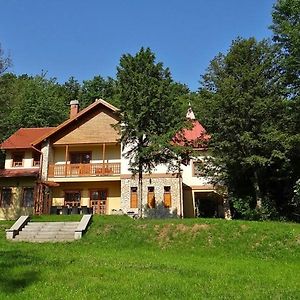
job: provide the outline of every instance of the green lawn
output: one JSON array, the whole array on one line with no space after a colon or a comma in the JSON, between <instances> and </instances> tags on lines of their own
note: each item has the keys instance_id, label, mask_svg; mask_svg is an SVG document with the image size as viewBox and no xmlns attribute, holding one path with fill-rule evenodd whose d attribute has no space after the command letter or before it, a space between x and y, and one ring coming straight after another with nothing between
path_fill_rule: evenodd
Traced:
<instances>
[{"instance_id":1,"label":"green lawn","mask_svg":"<svg viewBox=\"0 0 300 300\"><path fill-rule=\"evenodd\" d=\"M0 299L300 299L300 225L290 223L230 221L207 219L163 220L132 220L126 217L100 217L94 216L92 225L83 239L72 243L54 244L49 243L43 244L18 243L6 241L4 229L10 227L12 222L0 221L1 232L0 245Z\"/></svg>"}]
</instances>

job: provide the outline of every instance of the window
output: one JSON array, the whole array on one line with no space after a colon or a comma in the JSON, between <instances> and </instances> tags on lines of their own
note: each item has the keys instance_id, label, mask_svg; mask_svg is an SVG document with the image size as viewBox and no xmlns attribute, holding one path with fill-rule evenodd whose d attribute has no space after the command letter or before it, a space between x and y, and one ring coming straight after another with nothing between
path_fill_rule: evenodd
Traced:
<instances>
[{"instance_id":1,"label":"window","mask_svg":"<svg viewBox=\"0 0 300 300\"><path fill-rule=\"evenodd\" d=\"M93 200L105 200L107 199L107 195L106 191L102 190L93 190L95 191L91 191L90 194L90 199Z\"/></svg>"},{"instance_id":2,"label":"window","mask_svg":"<svg viewBox=\"0 0 300 300\"><path fill-rule=\"evenodd\" d=\"M91 190L90 193L90 207L91 207L94 214L106 214L107 191L105 190Z\"/></svg>"},{"instance_id":3,"label":"window","mask_svg":"<svg viewBox=\"0 0 300 300\"><path fill-rule=\"evenodd\" d=\"M34 152L33 155L33 167L36 167L40 166L40 153L36 152Z\"/></svg>"},{"instance_id":4,"label":"window","mask_svg":"<svg viewBox=\"0 0 300 300\"><path fill-rule=\"evenodd\" d=\"M164 195L163 200L164 198L163 202L164 200L164 206L167 208L171 207L171 187L169 186L164 186Z\"/></svg>"},{"instance_id":5,"label":"window","mask_svg":"<svg viewBox=\"0 0 300 300\"><path fill-rule=\"evenodd\" d=\"M81 195L80 191L65 191L65 206L75 207L76 206L80 206Z\"/></svg>"},{"instance_id":6,"label":"window","mask_svg":"<svg viewBox=\"0 0 300 300\"><path fill-rule=\"evenodd\" d=\"M2 188L1 193L0 206L3 207L8 207L10 206L12 201L11 202L12 198L12 189L10 188Z\"/></svg>"},{"instance_id":7,"label":"window","mask_svg":"<svg viewBox=\"0 0 300 300\"><path fill-rule=\"evenodd\" d=\"M137 187L131 187L130 205L130 208L138 208L138 202Z\"/></svg>"},{"instance_id":8,"label":"window","mask_svg":"<svg viewBox=\"0 0 300 300\"><path fill-rule=\"evenodd\" d=\"M86 164L90 163L91 157L91 152L71 152L70 155L70 160L71 164L77 164L81 163L82 164Z\"/></svg>"},{"instance_id":9,"label":"window","mask_svg":"<svg viewBox=\"0 0 300 300\"><path fill-rule=\"evenodd\" d=\"M148 187L148 192L147 203L149 208L155 208L155 200L154 187Z\"/></svg>"},{"instance_id":10,"label":"window","mask_svg":"<svg viewBox=\"0 0 300 300\"><path fill-rule=\"evenodd\" d=\"M202 161L196 161L198 162L193 162L193 176L196 177L200 177L205 175L204 169L204 165Z\"/></svg>"},{"instance_id":11,"label":"window","mask_svg":"<svg viewBox=\"0 0 300 300\"><path fill-rule=\"evenodd\" d=\"M16 152L12 154L12 159L13 161L12 166L15 167L22 167L23 165L23 161L25 154L24 152Z\"/></svg>"},{"instance_id":12,"label":"window","mask_svg":"<svg viewBox=\"0 0 300 300\"><path fill-rule=\"evenodd\" d=\"M23 191L23 197L22 201L23 207L33 207L34 205L34 188L24 188Z\"/></svg>"}]
</instances>

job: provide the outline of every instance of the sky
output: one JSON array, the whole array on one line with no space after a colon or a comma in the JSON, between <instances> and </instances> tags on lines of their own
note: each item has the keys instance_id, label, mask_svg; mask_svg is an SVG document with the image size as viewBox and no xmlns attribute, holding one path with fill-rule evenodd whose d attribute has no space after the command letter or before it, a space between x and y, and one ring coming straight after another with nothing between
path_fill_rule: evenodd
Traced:
<instances>
[{"instance_id":1,"label":"sky","mask_svg":"<svg viewBox=\"0 0 300 300\"><path fill-rule=\"evenodd\" d=\"M6 54L10 54L14 66L9 70L17 74L25 74L34 75L47 72L47 77L55 77L61 83L67 81L69 77L74 76L79 82L90 79L97 75L115 77L121 55L129 53L133 55L139 51L141 47L149 47L156 54L157 62L163 62L165 67L169 67L174 80L186 84L193 92L199 88L199 82L210 62L219 52L226 53L232 41L239 36L246 38L254 36L259 40L271 37L272 33L268 28L272 22L271 13L275 0L126 0L0 0L0 43Z\"/></svg>"}]
</instances>

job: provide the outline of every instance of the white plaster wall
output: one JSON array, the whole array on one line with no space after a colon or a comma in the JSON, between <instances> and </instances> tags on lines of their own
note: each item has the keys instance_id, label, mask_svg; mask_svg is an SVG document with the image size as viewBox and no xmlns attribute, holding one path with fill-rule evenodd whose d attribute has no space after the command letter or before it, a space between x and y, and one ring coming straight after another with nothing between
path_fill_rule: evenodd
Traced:
<instances>
[{"instance_id":1,"label":"white plaster wall","mask_svg":"<svg viewBox=\"0 0 300 300\"><path fill-rule=\"evenodd\" d=\"M181 166L182 170L182 177L183 183L189 186L195 186L208 185L209 183L209 182L208 178L203 177L199 177L193 176L193 160L190 160L190 162L187 166L183 165Z\"/></svg>"},{"instance_id":2,"label":"white plaster wall","mask_svg":"<svg viewBox=\"0 0 300 300\"><path fill-rule=\"evenodd\" d=\"M32 168L33 166L33 154L31 150L29 150L25 151L25 153L23 161L23 166L21 167L14 167L12 166L13 162L12 155L12 151L9 151L9 149L6 153L5 165L5 169L14 169L19 168L17 169L26 168Z\"/></svg>"},{"instance_id":3,"label":"white plaster wall","mask_svg":"<svg viewBox=\"0 0 300 300\"><path fill-rule=\"evenodd\" d=\"M199 177L193 176L193 161L197 161L197 159L205 158L206 154L207 153L203 153L203 155L194 158L190 160L190 162L187 166L183 165L181 165L182 173L182 182L187 185L190 186L196 186L209 185L210 183L208 178L203 177ZM121 164L121 174L126 175L132 174L131 173L129 169L129 159L125 158L124 155L128 150L130 148L127 146L122 153ZM156 168L152 170L152 174L172 174L173 171L168 170L168 165L164 165L163 164L156 166Z\"/></svg>"},{"instance_id":4,"label":"white plaster wall","mask_svg":"<svg viewBox=\"0 0 300 300\"><path fill-rule=\"evenodd\" d=\"M121 162L121 174L126 174L124 175L132 174L130 170L128 169L130 168L129 159L124 157L129 148L128 146L122 151ZM160 164L153 169L151 173L156 174L163 174L172 173L168 170L168 166L166 165Z\"/></svg>"}]
</instances>

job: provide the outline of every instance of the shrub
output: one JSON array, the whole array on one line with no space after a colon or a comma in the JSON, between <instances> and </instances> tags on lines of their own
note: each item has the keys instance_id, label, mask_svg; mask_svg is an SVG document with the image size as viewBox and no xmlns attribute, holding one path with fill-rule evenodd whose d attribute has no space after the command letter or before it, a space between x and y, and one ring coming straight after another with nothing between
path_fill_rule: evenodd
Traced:
<instances>
[{"instance_id":1,"label":"shrub","mask_svg":"<svg viewBox=\"0 0 300 300\"><path fill-rule=\"evenodd\" d=\"M158 203L155 208L150 208L146 205L145 204L144 211L144 217L147 218L159 219L174 218L178 218L177 211L178 210L173 210L172 212L170 208L166 208L163 203Z\"/></svg>"},{"instance_id":2,"label":"shrub","mask_svg":"<svg viewBox=\"0 0 300 300\"><path fill-rule=\"evenodd\" d=\"M268 197L262 198L262 204L260 208L255 208L255 202L253 198L249 196L242 198L231 196L229 200L233 209L233 217L237 219L252 220L261 220L278 219L279 215L276 208L276 204Z\"/></svg>"}]
</instances>

